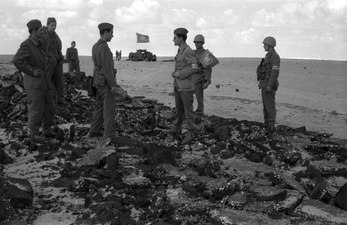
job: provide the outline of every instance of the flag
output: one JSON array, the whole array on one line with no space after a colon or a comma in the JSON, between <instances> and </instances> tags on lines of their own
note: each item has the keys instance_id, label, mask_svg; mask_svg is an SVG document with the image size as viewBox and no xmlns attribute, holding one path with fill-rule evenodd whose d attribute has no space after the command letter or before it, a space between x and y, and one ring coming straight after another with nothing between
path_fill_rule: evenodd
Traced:
<instances>
[{"instance_id":1,"label":"flag","mask_svg":"<svg viewBox=\"0 0 347 225\"><path fill-rule=\"evenodd\" d=\"M149 36L148 35L144 35L142 34L136 33L137 37L137 43L148 43L149 41Z\"/></svg>"}]
</instances>

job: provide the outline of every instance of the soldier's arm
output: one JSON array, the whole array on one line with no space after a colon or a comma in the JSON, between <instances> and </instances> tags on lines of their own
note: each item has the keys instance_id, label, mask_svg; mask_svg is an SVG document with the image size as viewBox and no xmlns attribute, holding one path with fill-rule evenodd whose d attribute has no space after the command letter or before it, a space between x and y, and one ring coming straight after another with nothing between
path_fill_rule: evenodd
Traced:
<instances>
[{"instance_id":1,"label":"soldier's arm","mask_svg":"<svg viewBox=\"0 0 347 225\"><path fill-rule=\"evenodd\" d=\"M272 68L270 77L268 82L267 87L271 88L275 85L279 75L280 65L280 60L279 56L275 55L277 56L275 56L270 60L272 60L271 65L272 63Z\"/></svg>"},{"instance_id":2,"label":"soldier's arm","mask_svg":"<svg viewBox=\"0 0 347 225\"><path fill-rule=\"evenodd\" d=\"M16 68L20 71L32 76L34 76L34 72L35 68L34 68L29 64L27 60L30 56L30 52L29 47L27 43L23 42L15 55L13 59L13 62Z\"/></svg>"},{"instance_id":3,"label":"soldier's arm","mask_svg":"<svg viewBox=\"0 0 347 225\"><path fill-rule=\"evenodd\" d=\"M103 72L108 84L111 88L116 86L116 82L114 77L113 58L109 55L111 54L106 44L100 44L98 50L99 52L100 50L102 67Z\"/></svg>"},{"instance_id":4,"label":"soldier's arm","mask_svg":"<svg viewBox=\"0 0 347 225\"><path fill-rule=\"evenodd\" d=\"M211 79L212 69L211 67L207 68L205 70L205 80L210 83L211 83Z\"/></svg>"},{"instance_id":5,"label":"soldier's arm","mask_svg":"<svg viewBox=\"0 0 347 225\"><path fill-rule=\"evenodd\" d=\"M192 50L188 48L187 50L186 48L184 55L185 53L185 59L187 63L187 65L182 69L178 71L179 75L178 74L179 79L186 79L194 74L198 72L197 60L195 56L193 51Z\"/></svg>"},{"instance_id":6,"label":"soldier's arm","mask_svg":"<svg viewBox=\"0 0 347 225\"><path fill-rule=\"evenodd\" d=\"M76 62L79 63L79 59L78 50L76 48Z\"/></svg>"}]
</instances>

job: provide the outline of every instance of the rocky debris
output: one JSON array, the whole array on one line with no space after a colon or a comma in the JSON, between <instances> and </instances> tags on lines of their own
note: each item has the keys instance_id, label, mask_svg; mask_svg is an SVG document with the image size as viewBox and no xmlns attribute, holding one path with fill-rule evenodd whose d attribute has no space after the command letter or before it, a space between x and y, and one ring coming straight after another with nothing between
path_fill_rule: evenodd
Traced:
<instances>
[{"instance_id":1,"label":"rocky debris","mask_svg":"<svg viewBox=\"0 0 347 225\"><path fill-rule=\"evenodd\" d=\"M172 122L173 109L141 96L132 97L123 92L117 96L115 136L110 139L96 138L86 138L91 118L93 99L88 97L84 82L88 79L84 76L76 77L66 74L66 106L57 108L56 125L53 137L44 139L36 143L30 142L25 131L26 123L25 92L15 87L21 81L18 77L0 88L1 131L6 137L0 142L0 173L26 177L37 193L32 193L32 189L22 190L22 205L11 205L8 199L0 199L0 222L18 213L28 224L50 215L58 216L61 212L68 212L67 218L75 224L307 224L344 224L346 216L346 146L331 139L329 134L320 134L308 131L305 127L295 128L280 125L274 135L269 136L261 123L243 120L221 118L216 116L203 116L196 121L197 137L190 145L179 145L183 136L171 136L168 131ZM14 181L3 176L2 181L14 190L21 186L13 186ZM19 163L30 166L31 170L21 171ZM31 204L33 195L41 200ZM0 186L0 191L6 191L6 187Z\"/></svg>"},{"instance_id":2,"label":"rocky debris","mask_svg":"<svg viewBox=\"0 0 347 225\"><path fill-rule=\"evenodd\" d=\"M308 218L328 223L346 224L347 222L347 212L338 208L328 205L316 200L309 199L305 199L295 210L294 213L299 214L297 215L308 217Z\"/></svg>"}]
</instances>

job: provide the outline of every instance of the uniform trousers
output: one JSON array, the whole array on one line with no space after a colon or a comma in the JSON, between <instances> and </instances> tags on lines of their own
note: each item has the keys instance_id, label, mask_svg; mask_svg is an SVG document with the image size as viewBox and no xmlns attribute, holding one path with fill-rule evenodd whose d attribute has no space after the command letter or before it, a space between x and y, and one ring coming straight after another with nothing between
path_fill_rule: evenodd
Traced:
<instances>
[{"instance_id":1,"label":"uniform trousers","mask_svg":"<svg viewBox=\"0 0 347 225\"><path fill-rule=\"evenodd\" d=\"M110 88L106 87L108 88L97 88L96 91L96 99L94 108L93 117L92 119L89 133L92 134L96 134L100 133L103 125L104 123L104 137L112 137L114 134L113 126L115 122L115 110L116 106L115 95L111 93L111 92Z\"/></svg>"},{"instance_id":2,"label":"uniform trousers","mask_svg":"<svg viewBox=\"0 0 347 225\"><path fill-rule=\"evenodd\" d=\"M194 91L177 91L175 87L175 92L174 90L175 96L176 116L176 118L174 122L174 125L181 130L184 119L185 118L186 119L187 127L188 131L194 131L195 128L194 123L194 119L193 104L194 96L193 98Z\"/></svg>"},{"instance_id":3,"label":"uniform trousers","mask_svg":"<svg viewBox=\"0 0 347 225\"><path fill-rule=\"evenodd\" d=\"M204 111L204 90L202 86L203 84L203 82L198 82L197 84L196 82L195 88L195 92L197 103L197 107L196 112L201 113L205 112Z\"/></svg>"},{"instance_id":4,"label":"uniform trousers","mask_svg":"<svg viewBox=\"0 0 347 225\"><path fill-rule=\"evenodd\" d=\"M80 67L79 63L72 61L70 61L69 64L69 72L74 72L72 71L80 72Z\"/></svg>"},{"instance_id":5,"label":"uniform trousers","mask_svg":"<svg viewBox=\"0 0 347 225\"><path fill-rule=\"evenodd\" d=\"M52 91L46 83L43 73L40 78L35 78L25 74L24 77L24 87L26 91L28 108L28 127L33 134L38 134L41 127L42 126L43 131L49 130L54 123L54 111L53 96Z\"/></svg>"},{"instance_id":6,"label":"uniform trousers","mask_svg":"<svg viewBox=\"0 0 347 225\"><path fill-rule=\"evenodd\" d=\"M62 101L64 98L64 83L63 66L61 63L57 62L50 62L47 67L47 71L49 75L50 78L51 76L55 89L55 95L57 102Z\"/></svg>"},{"instance_id":7,"label":"uniform trousers","mask_svg":"<svg viewBox=\"0 0 347 225\"><path fill-rule=\"evenodd\" d=\"M264 124L267 128L271 128L271 129L275 127L276 117L276 112L275 97L276 91L274 90L270 91L272 92L268 92L267 93L266 88L261 88L261 92L263 105L264 123Z\"/></svg>"}]
</instances>

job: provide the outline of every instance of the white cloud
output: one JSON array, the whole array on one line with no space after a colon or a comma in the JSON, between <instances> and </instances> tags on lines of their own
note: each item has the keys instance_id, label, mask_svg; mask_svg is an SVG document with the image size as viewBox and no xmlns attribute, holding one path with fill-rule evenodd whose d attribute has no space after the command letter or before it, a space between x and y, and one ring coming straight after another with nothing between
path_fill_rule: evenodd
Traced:
<instances>
[{"instance_id":1,"label":"white cloud","mask_svg":"<svg viewBox=\"0 0 347 225\"><path fill-rule=\"evenodd\" d=\"M129 7L121 7L116 9L115 12L118 21L128 23L144 23L148 22L153 23L157 23L162 20L161 19L160 10L160 5L157 1L149 0L135 0L131 6Z\"/></svg>"},{"instance_id":2,"label":"white cloud","mask_svg":"<svg viewBox=\"0 0 347 225\"><path fill-rule=\"evenodd\" d=\"M83 0L17 0L17 3L16 1L15 6L19 7L32 8L41 8L62 9L68 9L77 7L83 3Z\"/></svg>"},{"instance_id":3,"label":"white cloud","mask_svg":"<svg viewBox=\"0 0 347 225\"><path fill-rule=\"evenodd\" d=\"M236 37L234 38L244 44L249 44L258 43L261 38L262 38L260 32L254 29L255 28L250 28L250 29L239 32L236 32L234 36Z\"/></svg>"}]
</instances>

